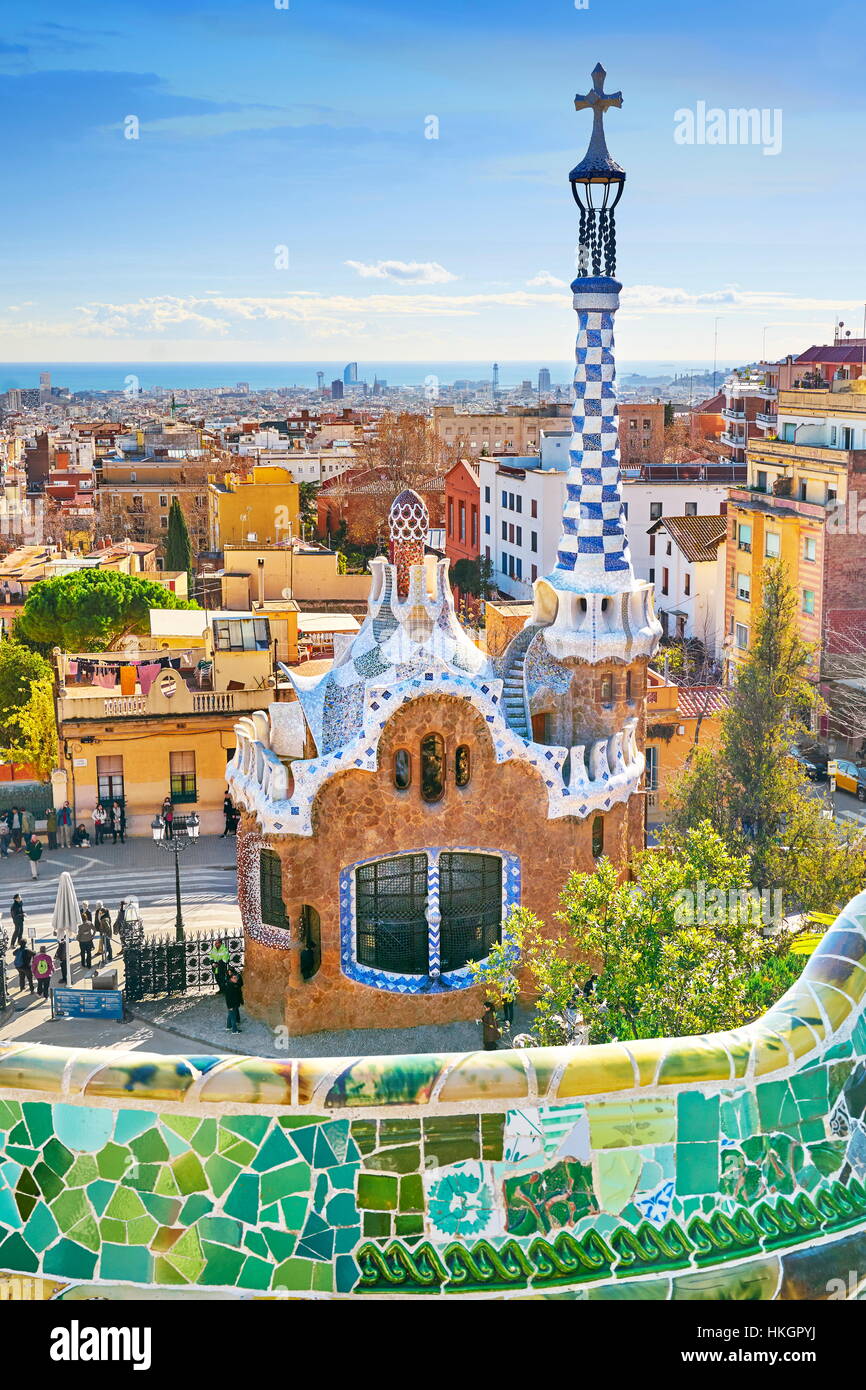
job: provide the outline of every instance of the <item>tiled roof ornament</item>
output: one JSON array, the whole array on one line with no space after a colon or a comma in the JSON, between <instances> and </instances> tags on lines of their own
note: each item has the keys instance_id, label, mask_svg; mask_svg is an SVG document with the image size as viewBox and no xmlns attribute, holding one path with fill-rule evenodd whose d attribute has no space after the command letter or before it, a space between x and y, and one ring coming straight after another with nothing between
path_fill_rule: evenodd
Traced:
<instances>
[{"instance_id":1,"label":"tiled roof ornament","mask_svg":"<svg viewBox=\"0 0 866 1390\"><path fill-rule=\"evenodd\" d=\"M409 588L410 566L424 564L424 552L429 530L429 514L425 502L417 492L407 487L393 500L389 514L390 554L391 563L397 568L397 596L404 598L408 596Z\"/></svg>"}]
</instances>

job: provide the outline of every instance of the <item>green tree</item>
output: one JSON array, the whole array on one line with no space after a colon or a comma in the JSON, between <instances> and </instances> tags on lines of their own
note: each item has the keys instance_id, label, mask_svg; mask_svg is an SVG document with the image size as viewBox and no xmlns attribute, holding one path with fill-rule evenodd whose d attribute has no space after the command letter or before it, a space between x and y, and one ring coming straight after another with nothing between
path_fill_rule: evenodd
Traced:
<instances>
[{"instance_id":1,"label":"green tree","mask_svg":"<svg viewBox=\"0 0 866 1390\"><path fill-rule=\"evenodd\" d=\"M50 675L37 678L32 684L28 700L18 711L15 722L17 734L14 740L0 751L0 755L6 761L31 764L41 780L47 780L52 770L57 766L58 752L58 741L53 692L53 681Z\"/></svg>"},{"instance_id":2,"label":"green tree","mask_svg":"<svg viewBox=\"0 0 866 1390\"><path fill-rule=\"evenodd\" d=\"M197 604L179 598L158 582L103 569L83 569L76 572L37 582L31 589L21 614L19 632L25 640L51 647L57 646L66 651L109 651L126 635L148 633L150 609L195 609Z\"/></svg>"},{"instance_id":3,"label":"green tree","mask_svg":"<svg viewBox=\"0 0 866 1390\"><path fill-rule=\"evenodd\" d=\"M171 572L186 573L191 587L192 573L193 549L186 520L177 497L172 499L169 512L165 551L165 568Z\"/></svg>"},{"instance_id":4,"label":"green tree","mask_svg":"<svg viewBox=\"0 0 866 1390\"><path fill-rule=\"evenodd\" d=\"M318 504L319 484L311 481L302 481L299 485L299 491L300 513L302 521L316 529L318 525Z\"/></svg>"},{"instance_id":5,"label":"green tree","mask_svg":"<svg viewBox=\"0 0 866 1390\"><path fill-rule=\"evenodd\" d=\"M810 649L798 634L796 597L779 562L769 562L763 572L763 602L757 613L753 646L738 672L728 709L723 716L718 749L696 749L673 788L669 804L671 824L681 831L707 818L733 852L748 854L751 881L757 888L776 887L784 894L786 912L839 907L862 888L866 874L866 846L860 828L837 826L789 754L818 698L810 678Z\"/></svg>"},{"instance_id":6,"label":"green tree","mask_svg":"<svg viewBox=\"0 0 866 1390\"><path fill-rule=\"evenodd\" d=\"M484 556L479 556L474 559L461 559L455 562L451 570L451 582L461 593L480 598L488 598L492 585L493 563Z\"/></svg>"},{"instance_id":7,"label":"green tree","mask_svg":"<svg viewBox=\"0 0 866 1390\"><path fill-rule=\"evenodd\" d=\"M37 681L44 679L52 680L52 669L50 664L43 656L19 642L10 639L0 642L0 741L9 746L21 740L22 732L18 716L30 699L32 688Z\"/></svg>"},{"instance_id":8,"label":"green tree","mask_svg":"<svg viewBox=\"0 0 866 1390\"><path fill-rule=\"evenodd\" d=\"M660 851L645 851L635 856L633 880L623 881L611 862L603 858L592 874L573 873L564 886L558 918L565 928L555 938L545 934L538 918L525 909L514 909L505 929L511 942L517 942L536 997L532 1036L542 1046L564 1042L571 1037L575 1012L582 1016L592 1042L695 1034L738 1026L762 1011L777 985L780 995L802 967L774 965L765 979L768 962L786 957L790 940L784 932L767 941L762 934L766 905L749 892L749 858L731 853L706 821L682 836L668 835ZM517 971L513 953L503 947L488 960L472 969L496 1000L503 999L502 982Z\"/></svg>"}]
</instances>

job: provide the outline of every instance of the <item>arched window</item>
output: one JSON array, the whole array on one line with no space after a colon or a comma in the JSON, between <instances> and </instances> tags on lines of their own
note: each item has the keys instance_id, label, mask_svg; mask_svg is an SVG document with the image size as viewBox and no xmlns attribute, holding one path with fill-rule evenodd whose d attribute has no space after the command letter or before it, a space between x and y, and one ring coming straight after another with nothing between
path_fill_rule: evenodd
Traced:
<instances>
[{"instance_id":1,"label":"arched window","mask_svg":"<svg viewBox=\"0 0 866 1390\"><path fill-rule=\"evenodd\" d=\"M282 895L282 876L280 856L274 850L262 849L260 860L260 894L262 923L287 931L290 926Z\"/></svg>"},{"instance_id":2,"label":"arched window","mask_svg":"<svg viewBox=\"0 0 866 1390\"><path fill-rule=\"evenodd\" d=\"M600 815L593 817L592 826L592 853L595 858L600 858L604 852L604 818Z\"/></svg>"},{"instance_id":3,"label":"arched window","mask_svg":"<svg viewBox=\"0 0 866 1390\"><path fill-rule=\"evenodd\" d=\"M404 790L411 785L411 754L406 748L400 748L395 751L394 758L394 784L397 789Z\"/></svg>"},{"instance_id":4,"label":"arched window","mask_svg":"<svg viewBox=\"0 0 866 1390\"><path fill-rule=\"evenodd\" d=\"M464 787L468 785L471 775L471 753L468 745L459 745L456 751L455 760L455 782L458 787Z\"/></svg>"},{"instance_id":5,"label":"arched window","mask_svg":"<svg viewBox=\"0 0 866 1390\"><path fill-rule=\"evenodd\" d=\"M630 700L632 697L632 672L628 671L626 674L626 698Z\"/></svg>"},{"instance_id":6,"label":"arched window","mask_svg":"<svg viewBox=\"0 0 866 1390\"><path fill-rule=\"evenodd\" d=\"M612 702L613 696L613 681L611 676L604 676L601 682L601 701L607 703Z\"/></svg>"},{"instance_id":7,"label":"arched window","mask_svg":"<svg viewBox=\"0 0 866 1390\"><path fill-rule=\"evenodd\" d=\"M445 766L445 747L443 737L434 733L425 736L421 741L421 793L424 800L431 803L440 800L444 792Z\"/></svg>"}]
</instances>

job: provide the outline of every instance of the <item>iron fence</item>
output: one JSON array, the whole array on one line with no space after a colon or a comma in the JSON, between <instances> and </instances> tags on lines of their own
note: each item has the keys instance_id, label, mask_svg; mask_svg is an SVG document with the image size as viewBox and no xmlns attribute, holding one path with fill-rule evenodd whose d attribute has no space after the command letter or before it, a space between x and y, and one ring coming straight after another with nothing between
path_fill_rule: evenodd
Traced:
<instances>
[{"instance_id":1,"label":"iron fence","mask_svg":"<svg viewBox=\"0 0 866 1390\"><path fill-rule=\"evenodd\" d=\"M132 931L124 938L125 986L126 999L131 1003L150 997L191 993L215 993L217 989L213 966L208 954L219 939L228 950L228 965L241 969L244 961L244 935L221 936L217 933L191 933L181 942L172 936L155 937Z\"/></svg>"}]
</instances>

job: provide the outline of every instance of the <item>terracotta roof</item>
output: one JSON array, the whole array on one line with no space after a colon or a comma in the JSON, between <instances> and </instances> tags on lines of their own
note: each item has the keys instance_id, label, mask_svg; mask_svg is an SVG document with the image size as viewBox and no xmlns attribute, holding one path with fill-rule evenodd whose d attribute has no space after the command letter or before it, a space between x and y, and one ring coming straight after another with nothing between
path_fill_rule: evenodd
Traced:
<instances>
[{"instance_id":1,"label":"terracotta roof","mask_svg":"<svg viewBox=\"0 0 866 1390\"><path fill-rule=\"evenodd\" d=\"M661 519L648 528L650 534L663 529L671 536L691 564L715 560L718 546L725 537L727 529L727 518L722 515L671 517Z\"/></svg>"},{"instance_id":2,"label":"terracotta roof","mask_svg":"<svg viewBox=\"0 0 866 1390\"><path fill-rule=\"evenodd\" d=\"M705 400L696 406L692 408L692 414L719 414L725 407L726 400L724 392L720 391L713 396Z\"/></svg>"},{"instance_id":3,"label":"terracotta roof","mask_svg":"<svg viewBox=\"0 0 866 1390\"><path fill-rule=\"evenodd\" d=\"M846 363L862 363L866 354L866 344L862 338L851 342L839 343L833 346L818 346L814 345L797 356L793 361L799 364L803 364L812 362L833 364Z\"/></svg>"},{"instance_id":4,"label":"terracotta roof","mask_svg":"<svg viewBox=\"0 0 866 1390\"><path fill-rule=\"evenodd\" d=\"M713 686L679 686L678 691L678 712L685 717L709 716L722 713L730 705L730 692L723 687Z\"/></svg>"}]
</instances>

